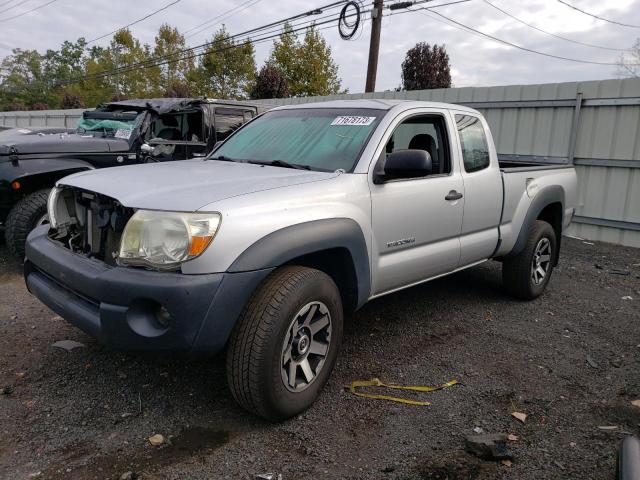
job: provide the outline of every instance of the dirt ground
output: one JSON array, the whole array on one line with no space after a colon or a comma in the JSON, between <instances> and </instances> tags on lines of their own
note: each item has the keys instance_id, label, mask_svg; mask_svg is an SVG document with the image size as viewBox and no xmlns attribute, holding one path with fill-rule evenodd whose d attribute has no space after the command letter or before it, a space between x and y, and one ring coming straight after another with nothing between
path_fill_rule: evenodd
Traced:
<instances>
[{"instance_id":1,"label":"dirt ground","mask_svg":"<svg viewBox=\"0 0 640 480\"><path fill-rule=\"evenodd\" d=\"M383 479L614 479L616 447L625 434L640 432L640 409L630 402L640 398L640 250L566 239L560 266L555 270L548 292L536 301L521 303L504 296L500 284L500 265L493 262L371 302L347 323L342 351L332 378L316 404L303 415L281 424L268 424L236 407L226 386L223 358L199 359L136 356L109 351L41 305L24 287L20 267L0 245L0 392L0 479L117 479L129 471L144 479L256 478L256 474L282 474L283 480L316 478ZM351 380L373 377L401 384L436 385L455 378L462 384L439 392L409 395L433 402L428 408L354 397L343 389ZM477 459L464 451L464 437L478 427L488 433L508 433L519 437L507 445L514 458L511 465ZM86 346L69 352L52 347L52 343L67 339L80 341ZM146 440L153 434L162 434L169 442L155 448ZM524 424L510 415L515 411L528 414Z\"/></svg>"}]
</instances>

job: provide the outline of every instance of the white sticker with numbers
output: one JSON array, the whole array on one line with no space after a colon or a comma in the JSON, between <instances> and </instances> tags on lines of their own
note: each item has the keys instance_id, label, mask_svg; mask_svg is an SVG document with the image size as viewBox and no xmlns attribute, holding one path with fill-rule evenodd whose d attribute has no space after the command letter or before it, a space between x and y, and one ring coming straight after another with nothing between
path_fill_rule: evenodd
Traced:
<instances>
[{"instance_id":1,"label":"white sticker with numbers","mask_svg":"<svg viewBox=\"0 0 640 480\"><path fill-rule=\"evenodd\" d=\"M372 124L376 117L362 116L338 116L332 121L331 125L346 126L367 126Z\"/></svg>"},{"instance_id":2,"label":"white sticker with numbers","mask_svg":"<svg viewBox=\"0 0 640 480\"><path fill-rule=\"evenodd\" d=\"M117 129L114 135L117 138L125 139L129 139L131 135L132 131L133 130L125 129Z\"/></svg>"}]
</instances>

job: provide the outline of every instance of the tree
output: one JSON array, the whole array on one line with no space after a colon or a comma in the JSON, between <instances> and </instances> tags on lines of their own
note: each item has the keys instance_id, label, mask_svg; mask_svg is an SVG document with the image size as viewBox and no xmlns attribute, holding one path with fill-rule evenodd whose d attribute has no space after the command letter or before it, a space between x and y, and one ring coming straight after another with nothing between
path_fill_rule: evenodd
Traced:
<instances>
[{"instance_id":1,"label":"tree","mask_svg":"<svg viewBox=\"0 0 640 480\"><path fill-rule=\"evenodd\" d=\"M300 55L303 60L302 65L302 90L301 95L305 96L337 94L340 90L341 82L338 76L338 67L332 57L331 49L313 25L306 30L304 39L300 48Z\"/></svg>"},{"instance_id":2,"label":"tree","mask_svg":"<svg viewBox=\"0 0 640 480\"><path fill-rule=\"evenodd\" d=\"M0 64L0 87L2 94L2 103L6 105L12 104L17 106L26 105L27 107L35 103L49 100L49 89L46 84L43 72L43 57L35 50L24 50L17 48L12 51L12 54L4 58Z\"/></svg>"},{"instance_id":3,"label":"tree","mask_svg":"<svg viewBox=\"0 0 640 480\"><path fill-rule=\"evenodd\" d=\"M49 50L45 53L43 61L43 67L44 75L56 86L63 82L70 82L82 76L85 57L86 46L86 42L84 38L80 38L75 43L68 41L64 41L59 50Z\"/></svg>"},{"instance_id":4,"label":"tree","mask_svg":"<svg viewBox=\"0 0 640 480\"><path fill-rule=\"evenodd\" d=\"M184 36L177 29L172 27L167 24L163 24L160 28L156 37L153 52L154 57L168 60L167 64L159 66L156 77L158 77L153 79L155 84L153 89L159 92L183 91L187 88L186 83L187 79L194 68L194 60L186 54L181 54L187 47Z\"/></svg>"},{"instance_id":5,"label":"tree","mask_svg":"<svg viewBox=\"0 0 640 480\"><path fill-rule=\"evenodd\" d=\"M624 78L625 77L636 78L640 77L640 38L638 38L628 53L621 54L618 61L617 75Z\"/></svg>"},{"instance_id":6,"label":"tree","mask_svg":"<svg viewBox=\"0 0 640 480\"><path fill-rule=\"evenodd\" d=\"M284 31L275 42L268 62L281 71L289 86L291 95L298 96L331 95L340 92L341 81L338 76L338 68L332 57L331 49L327 44L325 40L313 25L308 28L302 41L298 40L297 36L289 24L285 24Z\"/></svg>"},{"instance_id":7,"label":"tree","mask_svg":"<svg viewBox=\"0 0 640 480\"><path fill-rule=\"evenodd\" d=\"M250 43L236 43L229 35L224 26L219 31L215 33L205 54L201 57L200 64L197 71L190 75L189 81L195 91L202 95L226 99L241 99L248 98L255 80L256 71L254 46Z\"/></svg>"},{"instance_id":8,"label":"tree","mask_svg":"<svg viewBox=\"0 0 640 480\"><path fill-rule=\"evenodd\" d=\"M63 93L63 95L61 99L60 106L63 109L74 109L85 108L85 105L82 100L79 94L73 91L68 90Z\"/></svg>"},{"instance_id":9,"label":"tree","mask_svg":"<svg viewBox=\"0 0 640 480\"><path fill-rule=\"evenodd\" d=\"M252 99L286 98L290 96L290 92L287 80L279 69L268 61L261 69L256 78L256 82L251 94Z\"/></svg>"},{"instance_id":10,"label":"tree","mask_svg":"<svg viewBox=\"0 0 640 480\"><path fill-rule=\"evenodd\" d=\"M289 23L285 23L283 32L278 38L274 40L273 47L267 63L278 69L287 81L291 89L296 89L298 80L300 75L300 66L301 60L299 57L299 43L296 35ZM298 93L291 93L295 95Z\"/></svg>"},{"instance_id":11,"label":"tree","mask_svg":"<svg viewBox=\"0 0 640 480\"><path fill-rule=\"evenodd\" d=\"M402 86L404 90L434 89L437 88L451 88L451 79L449 58L444 45L440 46L436 45L432 46L424 42L420 42L407 51L405 59L402 64Z\"/></svg>"},{"instance_id":12,"label":"tree","mask_svg":"<svg viewBox=\"0 0 640 480\"><path fill-rule=\"evenodd\" d=\"M174 81L171 85L164 90L162 96L170 98L187 98L193 96L191 92L190 86L184 82Z\"/></svg>"}]
</instances>

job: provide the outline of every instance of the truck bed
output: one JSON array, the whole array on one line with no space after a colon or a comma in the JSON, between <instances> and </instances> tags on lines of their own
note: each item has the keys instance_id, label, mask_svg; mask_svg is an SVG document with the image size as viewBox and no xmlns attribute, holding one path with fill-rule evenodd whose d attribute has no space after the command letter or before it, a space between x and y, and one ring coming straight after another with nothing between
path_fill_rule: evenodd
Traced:
<instances>
[{"instance_id":1,"label":"truck bed","mask_svg":"<svg viewBox=\"0 0 640 480\"><path fill-rule=\"evenodd\" d=\"M565 209L563 217L565 221L565 229L573 213L573 207L577 201L577 183L575 170L573 165L533 163L500 161L499 165L502 177L503 187L503 207L500 228L501 243L497 255L508 253L515 243L526 214L537 192L549 187L561 186L565 194ZM532 184L531 193L527 193L528 184Z\"/></svg>"}]
</instances>

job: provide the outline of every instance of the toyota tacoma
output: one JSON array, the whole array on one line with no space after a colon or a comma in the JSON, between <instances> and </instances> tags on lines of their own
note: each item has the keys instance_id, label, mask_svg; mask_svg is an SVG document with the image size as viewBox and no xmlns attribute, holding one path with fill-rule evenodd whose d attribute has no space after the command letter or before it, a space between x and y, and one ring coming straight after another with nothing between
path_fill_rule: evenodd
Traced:
<instances>
[{"instance_id":1,"label":"toyota tacoma","mask_svg":"<svg viewBox=\"0 0 640 480\"><path fill-rule=\"evenodd\" d=\"M254 119L233 133L206 158L78 173L59 180L48 198L49 225L36 228L27 240L25 274L28 289L55 312L113 349L138 351L212 353L225 349L229 388L240 406L274 422L297 414L310 406L329 377L338 355L345 317L373 299L494 259L501 262L505 291L527 301L542 294L558 261L562 235L575 213L577 180L574 167L499 162L487 122L476 110L456 105L413 101L355 100L278 107Z\"/></svg>"}]
</instances>

